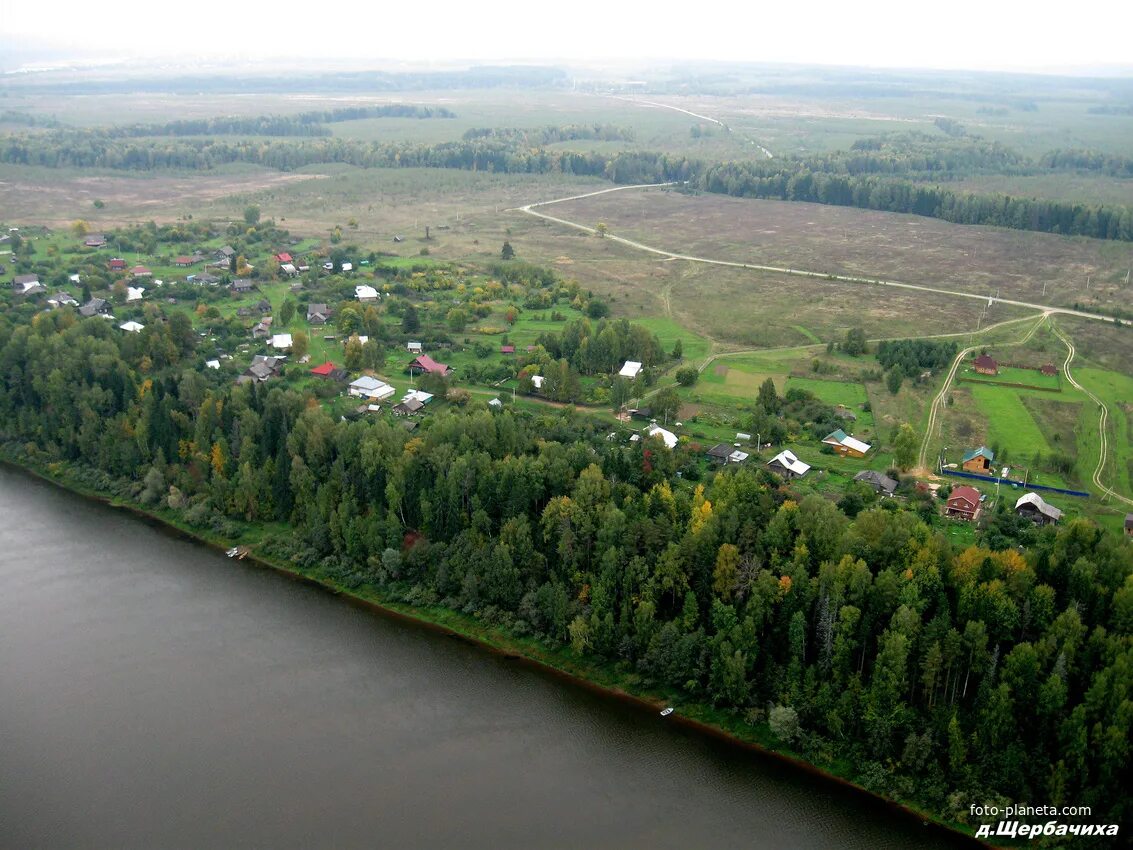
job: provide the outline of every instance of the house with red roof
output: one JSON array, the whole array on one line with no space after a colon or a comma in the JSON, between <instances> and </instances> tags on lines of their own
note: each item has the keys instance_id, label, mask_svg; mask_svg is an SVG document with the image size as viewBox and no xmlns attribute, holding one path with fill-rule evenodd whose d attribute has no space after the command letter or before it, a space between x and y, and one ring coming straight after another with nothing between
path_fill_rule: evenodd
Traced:
<instances>
[{"instance_id":1,"label":"house with red roof","mask_svg":"<svg viewBox=\"0 0 1133 850\"><path fill-rule=\"evenodd\" d=\"M275 259L282 264L285 263L292 263L293 259L291 255L285 252L282 252L275 255Z\"/></svg>"},{"instance_id":2,"label":"house with red roof","mask_svg":"<svg viewBox=\"0 0 1133 850\"><path fill-rule=\"evenodd\" d=\"M515 345L503 345L500 350L501 354L515 354Z\"/></svg>"},{"instance_id":3,"label":"house with red roof","mask_svg":"<svg viewBox=\"0 0 1133 850\"><path fill-rule=\"evenodd\" d=\"M174 265L178 267L191 267L194 263L194 259L189 256L179 256L174 259Z\"/></svg>"},{"instance_id":4,"label":"house with red roof","mask_svg":"<svg viewBox=\"0 0 1133 850\"><path fill-rule=\"evenodd\" d=\"M445 364L436 361L426 354L421 354L408 364L407 370L412 370L416 369L426 373L447 376L451 375L453 370Z\"/></svg>"},{"instance_id":5,"label":"house with red roof","mask_svg":"<svg viewBox=\"0 0 1133 850\"><path fill-rule=\"evenodd\" d=\"M125 259L115 258L109 261L108 266L111 271L121 271L126 269L126 263Z\"/></svg>"},{"instance_id":6,"label":"house with red roof","mask_svg":"<svg viewBox=\"0 0 1133 850\"><path fill-rule=\"evenodd\" d=\"M327 361L320 365L309 370L311 374L321 377L329 377L335 369L334 363Z\"/></svg>"},{"instance_id":7,"label":"house with red roof","mask_svg":"<svg viewBox=\"0 0 1133 850\"><path fill-rule=\"evenodd\" d=\"M949 495L946 505L946 516L968 521L975 521L980 515L980 493L974 487L963 485L954 488Z\"/></svg>"},{"instance_id":8,"label":"house with red roof","mask_svg":"<svg viewBox=\"0 0 1133 850\"><path fill-rule=\"evenodd\" d=\"M983 354L976 358L973 364L974 370L979 374L994 376L998 374L998 365L996 361L987 354Z\"/></svg>"},{"instance_id":9,"label":"house with red roof","mask_svg":"<svg viewBox=\"0 0 1133 850\"><path fill-rule=\"evenodd\" d=\"M152 277L152 271L146 267L139 265L134 267L130 270L130 274L135 277Z\"/></svg>"}]
</instances>

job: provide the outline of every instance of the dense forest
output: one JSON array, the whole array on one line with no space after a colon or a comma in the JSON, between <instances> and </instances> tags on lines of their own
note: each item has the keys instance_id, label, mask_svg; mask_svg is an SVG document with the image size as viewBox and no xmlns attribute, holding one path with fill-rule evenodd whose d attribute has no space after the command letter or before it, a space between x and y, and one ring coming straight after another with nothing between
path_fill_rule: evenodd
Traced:
<instances>
[{"instance_id":1,"label":"dense forest","mask_svg":"<svg viewBox=\"0 0 1133 850\"><path fill-rule=\"evenodd\" d=\"M412 433L388 421L339 421L293 389L236 385L202 366L191 324L185 314L153 315L142 333L124 335L97 318L80 321L70 309L38 314L25 304L0 317L0 436L6 456L41 466L63 464L89 486L177 514L187 523L232 537L242 522L274 523L265 555L293 562L313 575L425 606L446 605L516 635L532 636L595 663L638 675L646 686L673 689L769 729L783 743L819 765L845 764L871 790L924 803L949 820L986 801L1090 805L1094 821L1128 822L1133 693L1133 548L1084 519L1041 531L1007 513L996 517L978 546L956 552L941 533L932 504L889 500L858 505L852 518L820 495L798 499L760 468L725 469L705 476L695 449L667 450L659 440L611 441L587 419L551 409L544 414L469 409L431 415Z\"/></svg>"}]
</instances>

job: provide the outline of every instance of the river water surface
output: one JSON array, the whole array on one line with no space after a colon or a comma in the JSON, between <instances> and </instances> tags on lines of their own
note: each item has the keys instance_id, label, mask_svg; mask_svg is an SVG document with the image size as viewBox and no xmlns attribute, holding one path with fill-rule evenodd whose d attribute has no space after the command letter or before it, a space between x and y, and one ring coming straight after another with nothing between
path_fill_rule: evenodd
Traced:
<instances>
[{"instance_id":1,"label":"river water surface","mask_svg":"<svg viewBox=\"0 0 1133 850\"><path fill-rule=\"evenodd\" d=\"M657 716L446 637L354 606L324 591L181 540L123 513L0 467L0 846L13 848L338 847L401 848L887 848L968 846L840 787L669 723Z\"/></svg>"}]
</instances>

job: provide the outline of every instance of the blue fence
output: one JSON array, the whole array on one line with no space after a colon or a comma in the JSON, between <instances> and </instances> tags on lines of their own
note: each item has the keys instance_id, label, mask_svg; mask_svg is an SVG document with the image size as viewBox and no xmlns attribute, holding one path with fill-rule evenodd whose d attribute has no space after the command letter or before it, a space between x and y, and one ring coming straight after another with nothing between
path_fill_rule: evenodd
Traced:
<instances>
[{"instance_id":1,"label":"blue fence","mask_svg":"<svg viewBox=\"0 0 1133 850\"><path fill-rule=\"evenodd\" d=\"M1090 494L1086 492L1034 484L1007 478L1002 478L954 470L942 469L942 474L958 477L1020 487L1024 487L1029 490L1039 490L1083 498L1089 498Z\"/></svg>"}]
</instances>

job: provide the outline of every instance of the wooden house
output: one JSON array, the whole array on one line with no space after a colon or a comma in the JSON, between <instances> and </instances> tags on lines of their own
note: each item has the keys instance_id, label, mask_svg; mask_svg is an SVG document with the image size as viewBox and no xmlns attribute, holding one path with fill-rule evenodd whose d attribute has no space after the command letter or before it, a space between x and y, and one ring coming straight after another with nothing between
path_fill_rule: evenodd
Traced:
<instances>
[{"instance_id":1,"label":"wooden house","mask_svg":"<svg viewBox=\"0 0 1133 850\"><path fill-rule=\"evenodd\" d=\"M1018 499L1015 505L1016 514L1030 519L1037 525L1055 524L1062 517L1062 511L1048 504L1037 494L1032 492L1024 495Z\"/></svg>"},{"instance_id":2,"label":"wooden house","mask_svg":"<svg viewBox=\"0 0 1133 850\"><path fill-rule=\"evenodd\" d=\"M962 470L979 474L988 474L991 470L994 460L994 452L986 447L982 446L969 452L963 456L962 463Z\"/></svg>"}]
</instances>

